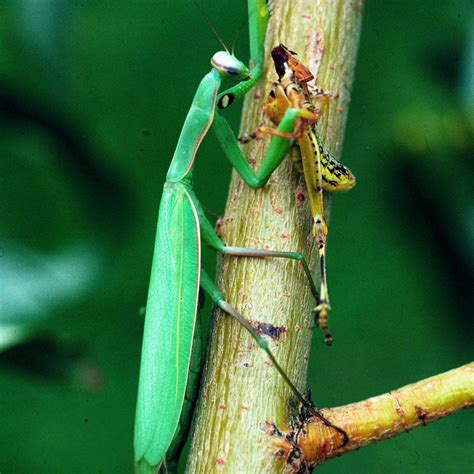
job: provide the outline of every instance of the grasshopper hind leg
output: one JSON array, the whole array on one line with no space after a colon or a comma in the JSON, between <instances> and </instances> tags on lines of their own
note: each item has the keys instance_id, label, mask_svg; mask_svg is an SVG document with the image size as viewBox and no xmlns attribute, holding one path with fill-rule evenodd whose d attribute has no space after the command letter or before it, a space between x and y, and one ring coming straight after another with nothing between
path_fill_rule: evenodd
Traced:
<instances>
[{"instance_id":1,"label":"grasshopper hind leg","mask_svg":"<svg viewBox=\"0 0 474 474\"><path fill-rule=\"evenodd\" d=\"M324 274L324 278L321 278L321 282L320 291L321 296L319 300L318 305L314 308L313 313L316 323L324 334L324 343L329 346L333 344L333 339L328 327L328 320L329 312L331 308L329 302L326 279ZM324 267L324 273L325 271L325 256L320 255L320 268Z\"/></svg>"},{"instance_id":2,"label":"grasshopper hind leg","mask_svg":"<svg viewBox=\"0 0 474 474\"><path fill-rule=\"evenodd\" d=\"M328 317L330 309L327 281L326 264L326 237L328 232L326 223L323 217L319 215L316 215L313 220L313 233L316 238L318 249L319 266L320 288L318 303L312 312L315 319L315 323L318 325L325 335L324 341L329 347L332 343L333 339L328 328Z\"/></svg>"},{"instance_id":3,"label":"grasshopper hind leg","mask_svg":"<svg viewBox=\"0 0 474 474\"><path fill-rule=\"evenodd\" d=\"M316 407L311 400L306 398L296 387L289 378L285 371L280 365L271 351L266 341L262 338L248 321L232 306L226 302L221 292L204 270L201 270L201 284L205 290L217 306L240 323L251 335L257 343L259 347L265 351L274 366L283 378L291 390L296 399L301 406L300 412L306 414L307 418L317 418L325 425L335 430L341 434L343 439L341 446L342 447L348 442L349 438L346 432L341 428L335 425L327 418Z\"/></svg>"}]
</instances>

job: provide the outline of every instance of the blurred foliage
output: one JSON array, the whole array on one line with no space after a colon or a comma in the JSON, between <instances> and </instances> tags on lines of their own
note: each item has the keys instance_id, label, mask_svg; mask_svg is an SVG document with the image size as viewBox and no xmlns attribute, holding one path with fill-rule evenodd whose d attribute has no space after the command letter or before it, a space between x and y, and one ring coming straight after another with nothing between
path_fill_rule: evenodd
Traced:
<instances>
[{"instance_id":1,"label":"blurred foliage","mask_svg":"<svg viewBox=\"0 0 474 474\"><path fill-rule=\"evenodd\" d=\"M130 472L132 468L132 435L143 318L158 206L164 177L187 109L200 79L209 69L209 58L219 46L191 1L129 2L4 0L0 5L0 188L1 192L0 325L1 432L0 471L9 473L90 472ZM473 171L473 11L468 1L438 2L366 2L353 98L342 159L357 173L358 188L334 201L328 266L334 310L332 324L337 343L330 349L323 347L316 332L310 380L318 406L332 406L359 400L461 365L472 358L474 229ZM423 429L337 459L320 468L321 472L469 472L472 468L472 414L461 413ZM196 172L196 191L205 206L220 214L223 209L231 169L210 137L202 146ZM203 2L203 6L230 43L245 14L245 1ZM249 44L242 33L237 53L246 58ZM215 260L211 252L205 251L204 266L212 270ZM230 114L237 125L238 107ZM207 303L202 313L207 318L210 309Z\"/></svg>"}]
</instances>

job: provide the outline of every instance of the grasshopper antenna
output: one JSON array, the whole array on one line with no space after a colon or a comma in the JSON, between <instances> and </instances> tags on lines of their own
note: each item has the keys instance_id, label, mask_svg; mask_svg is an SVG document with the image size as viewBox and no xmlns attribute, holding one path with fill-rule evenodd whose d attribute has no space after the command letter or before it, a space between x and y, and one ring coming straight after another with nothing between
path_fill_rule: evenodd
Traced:
<instances>
[{"instance_id":1,"label":"grasshopper antenna","mask_svg":"<svg viewBox=\"0 0 474 474\"><path fill-rule=\"evenodd\" d=\"M219 34L216 28L211 21L207 15L198 1L199 0L194 0L195 3L200 13L207 23L208 25L211 29L218 40L224 48L227 53L229 53L229 51L226 45Z\"/></svg>"}]
</instances>

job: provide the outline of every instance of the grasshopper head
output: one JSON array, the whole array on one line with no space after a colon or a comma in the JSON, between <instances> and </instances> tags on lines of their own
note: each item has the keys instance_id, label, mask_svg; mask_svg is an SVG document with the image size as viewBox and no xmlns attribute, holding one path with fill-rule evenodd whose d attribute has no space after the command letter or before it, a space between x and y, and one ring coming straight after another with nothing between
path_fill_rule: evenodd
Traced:
<instances>
[{"instance_id":1,"label":"grasshopper head","mask_svg":"<svg viewBox=\"0 0 474 474\"><path fill-rule=\"evenodd\" d=\"M314 77L310 70L296 58L296 53L290 50L282 44L278 46L274 47L271 53L275 66L275 68L280 80L286 74L290 71L299 84L305 84L314 79Z\"/></svg>"},{"instance_id":2,"label":"grasshopper head","mask_svg":"<svg viewBox=\"0 0 474 474\"><path fill-rule=\"evenodd\" d=\"M211 65L220 73L223 78L229 78L237 81L246 80L250 78L250 72L246 65L244 64L233 55L228 52L224 51L220 51L215 53L211 59Z\"/></svg>"}]
</instances>

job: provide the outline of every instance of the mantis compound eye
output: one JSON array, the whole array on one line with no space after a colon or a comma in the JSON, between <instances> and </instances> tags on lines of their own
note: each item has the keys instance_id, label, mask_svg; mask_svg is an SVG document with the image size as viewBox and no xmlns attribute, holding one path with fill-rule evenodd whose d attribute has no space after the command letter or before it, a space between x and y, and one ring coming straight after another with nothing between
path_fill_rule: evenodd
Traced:
<instances>
[{"instance_id":1,"label":"mantis compound eye","mask_svg":"<svg viewBox=\"0 0 474 474\"><path fill-rule=\"evenodd\" d=\"M246 65L240 61L231 54L224 51L220 51L215 53L211 59L211 63L214 68L224 77L228 77L237 80L245 80L250 78L250 72Z\"/></svg>"}]
</instances>

